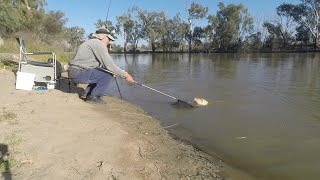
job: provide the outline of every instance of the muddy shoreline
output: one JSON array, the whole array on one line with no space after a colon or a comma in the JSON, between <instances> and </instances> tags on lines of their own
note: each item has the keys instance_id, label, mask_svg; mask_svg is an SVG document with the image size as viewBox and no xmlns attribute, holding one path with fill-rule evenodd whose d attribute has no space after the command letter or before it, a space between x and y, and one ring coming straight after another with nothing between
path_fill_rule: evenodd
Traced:
<instances>
[{"instance_id":1,"label":"muddy shoreline","mask_svg":"<svg viewBox=\"0 0 320 180\"><path fill-rule=\"evenodd\" d=\"M11 72L6 70L0 70L1 93L0 100L0 105L2 109L0 124L0 144L9 148L10 170L2 174L2 178L10 177L14 179L144 179L225 179L223 171L224 165L220 160L200 151L191 145L172 137L165 128L160 125L159 121L150 116L141 108L122 100L112 97L105 97L106 105L96 105L85 103L74 93L67 93L57 90L48 90L43 92L14 90L15 75ZM11 118L4 118L10 113L16 116Z\"/></svg>"}]
</instances>

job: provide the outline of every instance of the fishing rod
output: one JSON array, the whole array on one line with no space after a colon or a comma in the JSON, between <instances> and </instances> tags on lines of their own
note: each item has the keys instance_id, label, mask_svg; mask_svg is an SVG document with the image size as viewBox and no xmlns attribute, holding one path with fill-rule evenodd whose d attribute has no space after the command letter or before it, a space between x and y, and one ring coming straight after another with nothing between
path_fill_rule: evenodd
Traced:
<instances>
[{"instance_id":1,"label":"fishing rod","mask_svg":"<svg viewBox=\"0 0 320 180\"><path fill-rule=\"evenodd\" d=\"M105 24L105 28L109 29L108 28L107 25L109 13L110 8L111 4L111 0L109 0L109 4L108 5L106 19ZM114 76L114 80L115 80L118 91L120 95L120 99L122 99L122 95L117 81L116 76Z\"/></svg>"},{"instance_id":2,"label":"fishing rod","mask_svg":"<svg viewBox=\"0 0 320 180\"><path fill-rule=\"evenodd\" d=\"M111 0L109 0L109 3L107 12L106 23L106 28L107 26L107 25L109 13L111 2Z\"/></svg>"}]
</instances>

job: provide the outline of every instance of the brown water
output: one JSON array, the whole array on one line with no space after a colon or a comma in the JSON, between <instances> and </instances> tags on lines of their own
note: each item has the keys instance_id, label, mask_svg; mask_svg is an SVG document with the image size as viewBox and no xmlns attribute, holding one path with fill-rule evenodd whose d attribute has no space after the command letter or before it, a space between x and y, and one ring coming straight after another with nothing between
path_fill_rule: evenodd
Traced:
<instances>
[{"instance_id":1,"label":"brown water","mask_svg":"<svg viewBox=\"0 0 320 180\"><path fill-rule=\"evenodd\" d=\"M320 175L320 124L320 89L319 54L296 53L298 54L242 54L182 55L178 54L166 55L162 54L156 55L140 55L136 56L112 55L118 64L131 72L137 81L145 84L183 100L191 100L195 97L201 97L209 100L209 106L191 109L179 108L174 108L169 104L175 101L167 97L135 85L128 86L123 80L118 79L122 95L126 99L141 106L148 112L160 120L164 126L170 126L169 130L180 138L191 142L203 150L220 158L224 161L260 179L319 179ZM114 83L110 88L112 95L118 96L118 92Z\"/></svg>"}]
</instances>

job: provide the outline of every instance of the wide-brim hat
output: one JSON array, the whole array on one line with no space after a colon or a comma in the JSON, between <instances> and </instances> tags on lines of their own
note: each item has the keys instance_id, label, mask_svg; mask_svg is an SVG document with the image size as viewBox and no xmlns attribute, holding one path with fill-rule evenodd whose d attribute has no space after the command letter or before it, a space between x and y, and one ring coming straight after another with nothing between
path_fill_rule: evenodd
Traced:
<instances>
[{"instance_id":1,"label":"wide-brim hat","mask_svg":"<svg viewBox=\"0 0 320 180\"><path fill-rule=\"evenodd\" d=\"M115 39L111 32L106 28L102 28L104 27L97 29L95 33L98 37L102 37L104 36L108 37L111 41L115 41Z\"/></svg>"}]
</instances>

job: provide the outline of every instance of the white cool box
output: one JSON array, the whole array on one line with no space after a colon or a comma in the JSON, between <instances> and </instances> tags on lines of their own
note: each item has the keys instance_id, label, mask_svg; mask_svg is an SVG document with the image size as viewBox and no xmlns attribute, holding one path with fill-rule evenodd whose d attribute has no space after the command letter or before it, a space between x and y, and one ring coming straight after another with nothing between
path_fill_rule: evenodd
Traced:
<instances>
[{"instance_id":1,"label":"white cool box","mask_svg":"<svg viewBox=\"0 0 320 180\"><path fill-rule=\"evenodd\" d=\"M26 90L31 91L34 85L34 81L36 80L36 75L31 73L21 72L17 72L16 85L16 89L22 90ZM47 84L47 89L55 89L56 82L54 81L49 81Z\"/></svg>"},{"instance_id":2,"label":"white cool box","mask_svg":"<svg viewBox=\"0 0 320 180\"><path fill-rule=\"evenodd\" d=\"M25 90L31 91L34 84L35 78L35 74L23 72L17 72L16 85L16 89Z\"/></svg>"}]
</instances>

